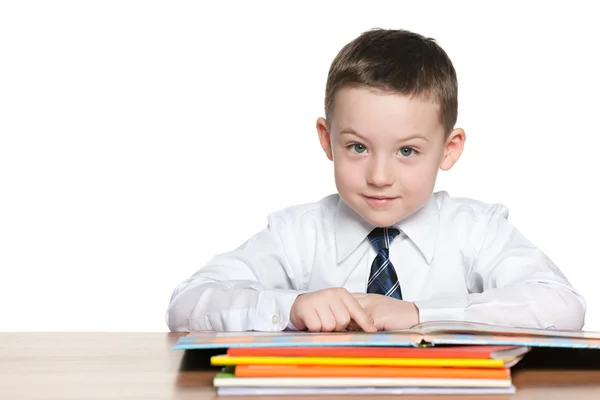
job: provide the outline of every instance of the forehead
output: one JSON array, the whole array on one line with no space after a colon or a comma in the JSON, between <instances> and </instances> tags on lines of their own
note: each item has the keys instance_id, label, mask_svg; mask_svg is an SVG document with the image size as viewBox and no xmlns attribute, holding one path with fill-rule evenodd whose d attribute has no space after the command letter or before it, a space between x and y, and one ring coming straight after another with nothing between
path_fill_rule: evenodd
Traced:
<instances>
[{"instance_id":1,"label":"forehead","mask_svg":"<svg viewBox=\"0 0 600 400\"><path fill-rule=\"evenodd\" d=\"M378 133L401 137L416 133L427 135L433 135L444 130L440 120L440 109L438 104L417 98L410 97L394 92L389 92L371 88L359 87L347 87L339 90L335 97L331 125L332 133L338 132L344 129L351 129L366 135Z\"/></svg>"}]
</instances>

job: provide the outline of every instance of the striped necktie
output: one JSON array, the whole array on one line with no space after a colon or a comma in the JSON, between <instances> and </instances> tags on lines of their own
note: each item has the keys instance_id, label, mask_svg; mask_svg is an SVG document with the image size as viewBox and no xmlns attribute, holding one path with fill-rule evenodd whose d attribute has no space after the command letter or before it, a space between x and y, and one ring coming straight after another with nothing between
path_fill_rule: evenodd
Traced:
<instances>
[{"instance_id":1,"label":"striped necktie","mask_svg":"<svg viewBox=\"0 0 600 400\"><path fill-rule=\"evenodd\" d=\"M392 297L401 300L402 296L401 290L395 269L389 258L389 243L399 234L399 230L394 228L376 228L367 236L378 254L372 263L370 275L367 287L367 293L374 293Z\"/></svg>"}]
</instances>

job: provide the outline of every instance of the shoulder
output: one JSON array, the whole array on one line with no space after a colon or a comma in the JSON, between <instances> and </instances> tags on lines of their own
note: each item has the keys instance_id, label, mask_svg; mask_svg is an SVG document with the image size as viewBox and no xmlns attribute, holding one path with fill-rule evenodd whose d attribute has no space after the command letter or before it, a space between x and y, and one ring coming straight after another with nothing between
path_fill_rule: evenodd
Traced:
<instances>
[{"instance_id":1,"label":"shoulder","mask_svg":"<svg viewBox=\"0 0 600 400\"><path fill-rule=\"evenodd\" d=\"M450 196L447 192L437 192L433 194L437 202L440 214L439 225L439 233L448 240L455 240L465 248L473 248L473 251L492 242L509 238L516 233L516 228L508 221L509 213L509 208L504 204L497 202L484 201L471 198Z\"/></svg>"},{"instance_id":2,"label":"shoulder","mask_svg":"<svg viewBox=\"0 0 600 400\"><path fill-rule=\"evenodd\" d=\"M267 230L276 235L290 258L298 260L310 260L315 255L317 243L332 245L335 233L334 222L340 200L339 195L332 194L313 202L293 205L271 212L267 218Z\"/></svg>"},{"instance_id":3,"label":"shoulder","mask_svg":"<svg viewBox=\"0 0 600 400\"><path fill-rule=\"evenodd\" d=\"M488 224L491 220L500 218L501 219L507 220L509 215L509 209L505 204L494 202L488 202L472 198L462 197L455 197L450 195L445 191L440 191L433 194L437 202L440 213L440 219L447 222L451 221L455 223L461 222L475 224Z\"/></svg>"},{"instance_id":4,"label":"shoulder","mask_svg":"<svg viewBox=\"0 0 600 400\"><path fill-rule=\"evenodd\" d=\"M316 201L293 205L271 212L267 217L269 224L285 225L292 226L304 225L317 222L322 223L329 223L336 214L340 199L339 194L331 194Z\"/></svg>"},{"instance_id":5,"label":"shoulder","mask_svg":"<svg viewBox=\"0 0 600 400\"><path fill-rule=\"evenodd\" d=\"M463 197L454 197L445 192L435 192L434 196L438 204L440 214L438 233L443 243L451 243L458 248L471 263L480 256L483 250L495 255L502 251L504 245L517 237L521 238L517 231L508 220L509 208L502 203L485 201ZM525 243L523 238L521 243Z\"/></svg>"}]
</instances>

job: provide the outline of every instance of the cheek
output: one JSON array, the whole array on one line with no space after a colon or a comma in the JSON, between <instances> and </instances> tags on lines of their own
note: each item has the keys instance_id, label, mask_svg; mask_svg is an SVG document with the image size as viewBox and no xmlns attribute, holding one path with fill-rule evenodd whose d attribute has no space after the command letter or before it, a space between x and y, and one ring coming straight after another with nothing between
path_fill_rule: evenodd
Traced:
<instances>
[{"instance_id":1,"label":"cheek","mask_svg":"<svg viewBox=\"0 0 600 400\"><path fill-rule=\"evenodd\" d=\"M413 192L427 191L432 190L432 188L435 184L437 169L437 164L429 162L414 165L414 166L404 171L402 181L408 191Z\"/></svg>"},{"instance_id":2,"label":"cheek","mask_svg":"<svg viewBox=\"0 0 600 400\"><path fill-rule=\"evenodd\" d=\"M347 159L343 157L339 157L335 159L334 168L335 177L337 184L342 186L346 188L354 187L358 186L363 175L360 170L360 166L356 162L352 162Z\"/></svg>"}]
</instances>

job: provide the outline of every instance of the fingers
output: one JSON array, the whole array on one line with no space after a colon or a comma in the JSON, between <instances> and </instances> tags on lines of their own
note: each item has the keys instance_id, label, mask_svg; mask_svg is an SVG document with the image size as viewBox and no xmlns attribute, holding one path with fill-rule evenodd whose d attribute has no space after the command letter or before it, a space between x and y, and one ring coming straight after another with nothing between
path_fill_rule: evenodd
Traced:
<instances>
[{"instance_id":1,"label":"fingers","mask_svg":"<svg viewBox=\"0 0 600 400\"><path fill-rule=\"evenodd\" d=\"M304 322L300 316L295 314L291 314L290 316L290 320L294 326L294 327L300 331L302 331L306 329L306 324L305 326Z\"/></svg>"},{"instance_id":2,"label":"fingers","mask_svg":"<svg viewBox=\"0 0 600 400\"><path fill-rule=\"evenodd\" d=\"M361 330L367 332L376 332L377 330L373 320L364 309L365 304L360 304L365 302L367 298L365 295L355 294L354 297L346 289L340 288L331 288L309 294L305 294L298 297L292 307L290 318L293 325L299 330L307 330L313 332L323 332L342 331L348 328L352 330Z\"/></svg>"},{"instance_id":3,"label":"fingers","mask_svg":"<svg viewBox=\"0 0 600 400\"><path fill-rule=\"evenodd\" d=\"M305 329L312 332L316 332L321 331L322 327L321 319L317 309L310 309L303 317L303 322L305 326Z\"/></svg>"},{"instance_id":4,"label":"fingers","mask_svg":"<svg viewBox=\"0 0 600 400\"><path fill-rule=\"evenodd\" d=\"M301 305L302 301L301 297L304 295L300 294L295 300L290 311L290 321L297 330L301 331L306 329L306 325L305 325L302 317L303 309Z\"/></svg>"},{"instance_id":5,"label":"fingers","mask_svg":"<svg viewBox=\"0 0 600 400\"><path fill-rule=\"evenodd\" d=\"M340 331L344 329L347 324L339 323L338 321L338 317L330 307L326 304L311 310L301 317L302 323L302 328L294 324L299 330L307 330L313 332L325 332ZM342 306L342 308L348 316L348 320L350 319L348 311Z\"/></svg>"},{"instance_id":6,"label":"fingers","mask_svg":"<svg viewBox=\"0 0 600 400\"><path fill-rule=\"evenodd\" d=\"M376 332L377 328L375 327L373 319L369 316L365 310L361 305L358 300L348 293L348 295L343 297L343 301L346 307L350 314L350 318L365 332Z\"/></svg>"},{"instance_id":7,"label":"fingers","mask_svg":"<svg viewBox=\"0 0 600 400\"><path fill-rule=\"evenodd\" d=\"M315 331L331 332L336 329L336 318L331 309L327 304L323 304L315 310L318 315L320 320L320 325L319 329L315 329Z\"/></svg>"},{"instance_id":8,"label":"fingers","mask_svg":"<svg viewBox=\"0 0 600 400\"><path fill-rule=\"evenodd\" d=\"M360 327L352 319L346 328L347 331L361 331Z\"/></svg>"},{"instance_id":9,"label":"fingers","mask_svg":"<svg viewBox=\"0 0 600 400\"><path fill-rule=\"evenodd\" d=\"M330 309L335 318L335 326L334 331L341 331L347 328L351 321L350 313L342 300L338 299L330 304Z\"/></svg>"}]
</instances>

